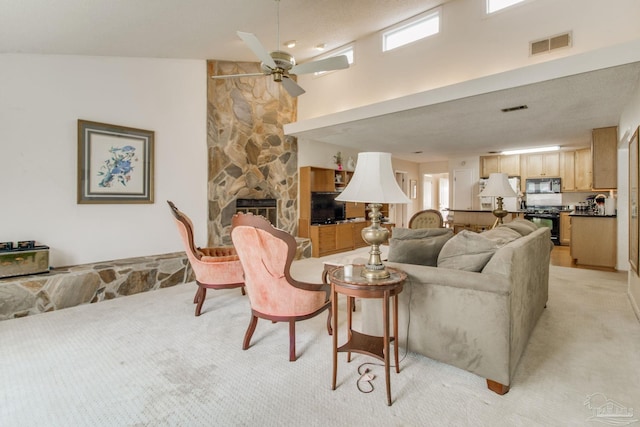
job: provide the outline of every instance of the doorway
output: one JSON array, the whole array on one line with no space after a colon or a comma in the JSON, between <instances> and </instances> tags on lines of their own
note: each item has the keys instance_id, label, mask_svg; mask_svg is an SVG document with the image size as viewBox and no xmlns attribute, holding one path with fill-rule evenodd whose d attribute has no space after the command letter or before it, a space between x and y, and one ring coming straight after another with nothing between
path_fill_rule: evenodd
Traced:
<instances>
[{"instance_id":1,"label":"doorway","mask_svg":"<svg viewBox=\"0 0 640 427\"><path fill-rule=\"evenodd\" d=\"M453 179L453 209L462 210L473 210L473 189L474 185L473 176L473 171L470 169L458 169L453 172L454 176Z\"/></svg>"},{"instance_id":2,"label":"doorway","mask_svg":"<svg viewBox=\"0 0 640 427\"><path fill-rule=\"evenodd\" d=\"M406 228L407 219L407 205L403 203L398 204L393 204L389 206L390 214L390 221L394 223L396 227ZM396 181L404 193L408 196L408 179L407 181L408 172L396 171L395 176Z\"/></svg>"}]
</instances>

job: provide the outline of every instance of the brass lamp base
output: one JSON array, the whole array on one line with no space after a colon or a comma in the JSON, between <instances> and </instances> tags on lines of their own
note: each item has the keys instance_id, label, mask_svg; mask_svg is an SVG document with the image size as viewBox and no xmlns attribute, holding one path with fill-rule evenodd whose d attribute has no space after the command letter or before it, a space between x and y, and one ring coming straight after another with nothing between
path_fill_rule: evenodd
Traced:
<instances>
[{"instance_id":1,"label":"brass lamp base","mask_svg":"<svg viewBox=\"0 0 640 427\"><path fill-rule=\"evenodd\" d=\"M503 224L503 218L507 216L509 212L509 211L503 209L503 198L501 197L497 197L497 208L494 210L492 212L496 219L494 223L492 228L494 228L499 224Z\"/></svg>"},{"instance_id":2,"label":"brass lamp base","mask_svg":"<svg viewBox=\"0 0 640 427\"><path fill-rule=\"evenodd\" d=\"M372 203L368 205L370 210L369 217L371 220L371 225L362 230L362 237L364 241L371 245L368 262L365 265L361 272L361 276L369 280L376 280L390 278L390 273L386 270L381 258L380 245L388 240L389 232L386 228L380 226L381 209L382 204Z\"/></svg>"}]
</instances>

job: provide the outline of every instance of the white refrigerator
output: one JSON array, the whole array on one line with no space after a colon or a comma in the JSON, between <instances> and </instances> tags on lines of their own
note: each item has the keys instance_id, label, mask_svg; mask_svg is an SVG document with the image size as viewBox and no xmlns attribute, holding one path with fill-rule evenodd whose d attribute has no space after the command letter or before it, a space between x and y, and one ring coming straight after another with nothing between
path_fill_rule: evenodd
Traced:
<instances>
[{"instance_id":1,"label":"white refrigerator","mask_svg":"<svg viewBox=\"0 0 640 427\"><path fill-rule=\"evenodd\" d=\"M508 211L513 212L519 210L519 197L507 197L503 199L503 208ZM496 197L480 197L480 204L481 210L486 210L491 211L497 208ZM509 182L516 194L520 195L520 177L509 177ZM479 184L479 194L485 187L488 179L480 179Z\"/></svg>"}]
</instances>

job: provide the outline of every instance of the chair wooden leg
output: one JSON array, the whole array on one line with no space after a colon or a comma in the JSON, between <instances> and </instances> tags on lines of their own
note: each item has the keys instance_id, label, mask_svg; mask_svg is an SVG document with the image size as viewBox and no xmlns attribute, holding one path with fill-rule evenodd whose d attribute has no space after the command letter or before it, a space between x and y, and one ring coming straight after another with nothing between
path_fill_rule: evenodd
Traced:
<instances>
[{"instance_id":1,"label":"chair wooden leg","mask_svg":"<svg viewBox=\"0 0 640 427\"><path fill-rule=\"evenodd\" d=\"M295 339L295 320L290 320L289 323L289 332L290 350L289 359L291 362L296 361Z\"/></svg>"},{"instance_id":2,"label":"chair wooden leg","mask_svg":"<svg viewBox=\"0 0 640 427\"><path fill-rule=\"evenodd\" d=\"M243 296L246 295L245 287L243 285L241 288L241 292Z\"/></svg>"},{"instance_id":3,"label":"chair wooden leg","mask_svg":"<svg viewBox=\"0 0 640 427\"><path fill-rule=\"evenodd\" d=\"M194 300L194 303L198 303L197 304L195 311L195 316L200 316L202 307L203 304L206 296L206 288L199 286L196 296Z\"/></svg>"},{"instance_id":4,"label":"chair wooden leg","mask_svg":"<svg viewBox=\"0 0 640 427\"><path fill-rule=\"evenodd\" d=\"M245 350L249 348L250 341L253 334L256 328L258 320L258 317L252 314L252 317L248 328L245 335L243 345L243 350Z\"/></svg>"},{"instance_id":5,"label":"chair wooden leg","mask_svg":"<svg viewBox=\"0 0 640 427\"><path fill-rule=\"evenodd\" d=\"M492 391L500 395L504 395L505 394L509 391L510 387L507 385L502 384L492 380L487 379L486 381L487 383L487 387Z\"/></svg>"},{"instance_id":6,"label":"chair wooden leg","mask_svg":"<svg viewBox=\"0 0 640 427\"><path fill-rule=\"evenodd\" d=\"M330 305L328 309L327 325L327 329L328 333L330 336L333 334L332 325L332 306Z\"/></svg>"}]
</instances>

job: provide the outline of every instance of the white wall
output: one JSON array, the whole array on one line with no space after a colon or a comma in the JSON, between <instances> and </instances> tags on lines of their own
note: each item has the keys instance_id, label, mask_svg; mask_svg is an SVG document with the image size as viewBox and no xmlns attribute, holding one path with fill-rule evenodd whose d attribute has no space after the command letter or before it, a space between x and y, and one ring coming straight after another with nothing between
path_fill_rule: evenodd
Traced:
<instances>
[{"instance_id":1,"label":"white wall","mask_svg":"<svg viewBox=\"0 0 640 427\"><path fill-rule=\"evenodd\" d=\"M61 266L178 251L183 250L165 200L172 199L195 223L197 240L206 242L207 182L206 115L206 61L0 54L0 171L2 178L0 189L0 241L34 240L51 248L50 265ZM117 204L95 205L77 205L76 200L77 176L77 119L88 120L155 131L155 203L140 205Z\"/></svg>"},{"instance_id":2,"label":"white wall","mask_svg":"<svg viewBox=\"0 0 640 427\"><path fill-rule=\"evenodd\" d=\"M637 18L640 14L640 2L636 0L617 0L613 2L594 0L535 0L487 17L483 14L484 0L456 0L443 4L441 33L437 35L385 53L381 52L381 36L377 33L355 42L355 64L348 69L319 76L301 75L298 82L308 92L298 100L298 121L304 120L429 90L535 64L623 43L639 38ZM528 54L529 42L573 30L573 47L533 57Z\"/></svg>"}]
</instances>

